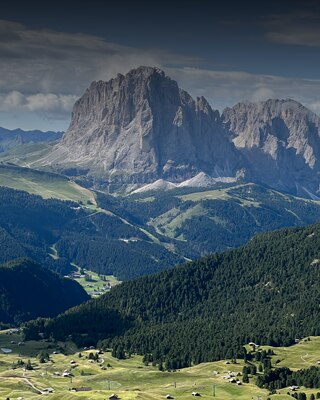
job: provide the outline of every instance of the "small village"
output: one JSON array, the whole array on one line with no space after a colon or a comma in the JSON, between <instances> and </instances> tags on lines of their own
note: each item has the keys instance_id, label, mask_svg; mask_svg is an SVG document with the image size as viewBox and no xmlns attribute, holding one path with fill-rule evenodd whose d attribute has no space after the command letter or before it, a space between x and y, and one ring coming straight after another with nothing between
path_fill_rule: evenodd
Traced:
<instances>
[{"instance_id":1,"label":"small village","mask_svg":"<svg viewBox=\"0 0 320 400\"><path fill-rule=\"evenodd\" d=\"M113 287L120 283L114 276L108 276L102 275L86 269L77 268L77 271L72 272L64 277L72 279L78 282L86 291L91 297L99 297L104 294L110 291L112 287Z\"/></svg>"}]
</instances>

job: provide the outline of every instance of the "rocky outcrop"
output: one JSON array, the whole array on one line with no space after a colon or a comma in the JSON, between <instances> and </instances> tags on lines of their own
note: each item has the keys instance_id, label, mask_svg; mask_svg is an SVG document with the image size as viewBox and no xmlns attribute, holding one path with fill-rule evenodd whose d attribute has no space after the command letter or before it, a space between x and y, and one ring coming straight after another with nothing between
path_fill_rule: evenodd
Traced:
<instances>
[{"instance_id":1,"label":"rocky outcrop","mask_svg":"<svg viewBox=\"0 0 320 400\"><path fill-rule=\"evenodd\" d=\"M203 97L194 99L158 68L140 67L106 82L93 82L74 107L70 126L62 139L41 162L44 166L48 164L59 169L83 171L101 184L118 183L137 188L151 183L168 181L175 184L187 181L187 185L206 186L217 181L228 181L236 179L261 183L277 189L304 196L319 197L320 118L300 104L292 100L270 100L258 103L240 103L232 108L227 108L220 117L219 111L214 111Z\"/></svg>"},{"instance_id":2,"label":"rocky outcrop","mask_svg":"<svg viewBox=\"0 0 320 400\"><path fill-rule=\"evenodd\" d=\"M252 179L275 188L299 195L315 197L319 195L320 128L320 118L295 100L269 100L261 103L240 103L232 108L227 108L222 115L225 124L236 147L247 160L252 175Z\"/></svg>"},{"instance_id":3,"label":"rocky outcrop","mask_svg":"<svg viewBox=\"0 0 320 400\"><path fill-rule=\"evenodd\" d=\"M77 101L73 109L71 125L61 141L42 162L53 165L72 165L89 169L89 173L111 181L148 183L160 179L169 179L174 182L180 182L202 172L214 177L235 176L241 162L239 155L233 144L225 135L219 112L213 110L203 97L194 100L188 93L180 89L175 81L166 76L164 72L156 68L142 67L131 71L126 76L120 75L107 82L93 82L82 97Z\"/></svg>"}]
</instances>

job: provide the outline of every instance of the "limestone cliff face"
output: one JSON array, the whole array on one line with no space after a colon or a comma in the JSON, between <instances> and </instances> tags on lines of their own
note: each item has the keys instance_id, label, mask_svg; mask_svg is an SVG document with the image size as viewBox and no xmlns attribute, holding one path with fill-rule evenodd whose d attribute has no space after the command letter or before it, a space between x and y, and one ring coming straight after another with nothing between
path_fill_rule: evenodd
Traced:
<instances>
[{"instance_id":1,"label":"limestone cliff face","mask_svg":"<svg viewBox=\"0 0 320 400\"><path fill-rule=\"evenodd\" d=\"M141 67L131 71L126 76L120 75L107 82L93 82L84 94L76 103L73 110L71 125L62 140L44 161L52 165L73 165L88 168L90 173L107 179L128 182L148 183L160 178L164 178L179 182L194 176L201 171L215 177L226 176L234 176L240 164L240 157L232 142L226 137L219 113L213 110L204 98L193 99L189 94L179 88L176 82L166 76L164 72L156 68Z\"/></svg>"},{"instance_id":2,"label":"limestone cliff face","mask_svg":"<svg viewBox=\"0 0 320 400\"><path fill-rule=\"evenodd\" d=\"M207 181L224 181L240 177L248 181L257 182L298 195L309 196L319 196L320 131L320 118L300 104L292 100L270 100L258 103L240 103L232 108L227 108L220 117L219 111L214 111L203 97L194 99L163 72L157 68L141 67L106 82L93 82L74 107L70 126L62 139L56 146L41 162L59 168L77 167L85 170L101 182L135 183L143 185L162 180L179 183L204 175L208 177Z\"/></svg>"},{"instance_id":3,"label":"limestone cliff face","mask_svg":"<svg viewBox=\"0 0 320 400\"><path fill-rule=\"evenodd\" d=\"M275 188L289 191L296 194L305 195L309 192L319 195L320 127L320 118L309 110L294 100L269 100L261 103L240 103L233 107L225 110L222 117L236 147L248 161L251 172L254 179Z\"/></svg>"}]
</instances>

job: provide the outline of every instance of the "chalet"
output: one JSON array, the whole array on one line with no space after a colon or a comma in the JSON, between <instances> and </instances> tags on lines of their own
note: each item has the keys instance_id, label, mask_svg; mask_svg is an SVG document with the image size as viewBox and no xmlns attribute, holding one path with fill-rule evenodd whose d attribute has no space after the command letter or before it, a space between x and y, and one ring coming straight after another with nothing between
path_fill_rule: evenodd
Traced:
<instances>
[{"instance_id":1,"label":"chalet","mask_svg":"<svg viewBox=\"0 0 320 400\"><path fill-rule=\"evenodd\" d=\"M299 389L299 386L293 385L289 387L289 390L295 391Z\"/></svg>"},{"instance_id":2,"label":"chalet","mask_svg":"<svg viewBox=\"0 0 320 400\"><path fill-rule=\"evenodd\" d=\"M234 378L236 375L236 373L232 372L229 371L227 375L223 376L223 379L227 379L228 380Z\"/></svg>"},{"instance_id":3,"label":"chalet","mask_svg":"<svg viewBox=\"0 0 320 400\"><path fill-rule=\"evenodd\" d=\"M109 396L109 400L118 400L119 399L118 395L114 394L112 394Z\"/></svg>"},{"instance_id":4,"label":"chalet","mask_svg":"<svg viewBox=\"0 0 320 400\"><path fill-rule=\"evenodd\" d=\"M167 398L165 399L174 399L174 397L169 394L168 393L165 397Z\"/></svg>"},{"instance_id":5,"label":"chalet","mask_svg":"<svg viewBox=\"0 0 320 400\"><path fill-rule=\"evenodd\" d=\"M201 394L197 392L192 392L192 396L199 397L201 397Z\"/></svg>"},{"instance_id":6,"label":"chalet","mask_svg":"<svg viewBox=\"0 0 320 400\"><path fill-rule=\"evenodd\" d=\"M54 393L54 389L50 387L42 389L42 393L45 394Z\"/></svg>"}]
</instances>

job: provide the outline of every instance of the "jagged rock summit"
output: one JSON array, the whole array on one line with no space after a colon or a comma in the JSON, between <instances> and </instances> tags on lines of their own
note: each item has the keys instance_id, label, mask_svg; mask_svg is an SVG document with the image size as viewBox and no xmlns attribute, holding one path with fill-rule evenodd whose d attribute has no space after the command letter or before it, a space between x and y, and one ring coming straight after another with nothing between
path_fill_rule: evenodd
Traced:
<instances>
[{"instance_id":1,"label":"jagged rock summit","mask_svg":"<svg viewBox=\"0 0 320 400\"><path fill-rule=\"evenodd\" d=\"M203 172L212 177L234 177L241 163L241 159L235 147L225 134L219 112L213 110L203 97L194 99L186 92L180 89L175 81L166 76L164 72L156 68L142 67L130 71L127 75L119 75L107 82L93 82L83 95L76 103L73 110L71 124L62 140L42 162L45 164L81 167L88 170L91 175L115 182L147 184L158 179L168 179L173 182L181 182Z\"/></svg>"},{"instance_id":2,"label":"jagged rock summit","mask_svg":"<svg viewBox=\"0 0 320 400\"><path fill-rule=\"evenodd\" d=\"M240 103L231 108L227 108L222 116L231 137L236 147L246 159L254 180L278 189L304 196L319 197L320 133L320 117L296 101L290 100L269 100L257 103Z\"/></svg>"},{"instance_id":3,"label":"jagged rock summit","mask_svg":"<svg viewBox=\"0 0 320 400\"><path fill-rule=\"evenodd\" d=\"M60 170L77 169L90 176L100 185L111 183L125 185L132 190L157 182L154 187L171 188L175 185L208 187L216 182L230 182L239 178L247 181L256 182L297 195L319 198L320 128L320 118L295 100L272 100L256 103L241 103L225 110L222 115L214 111L204 97L194 99L159 68L139 67L124 75L119 75L107 82L93 82L80 99L75 103L70 126L60 142L41 161L42 165L49 165Z\"/></svg>"}]
</instances>

